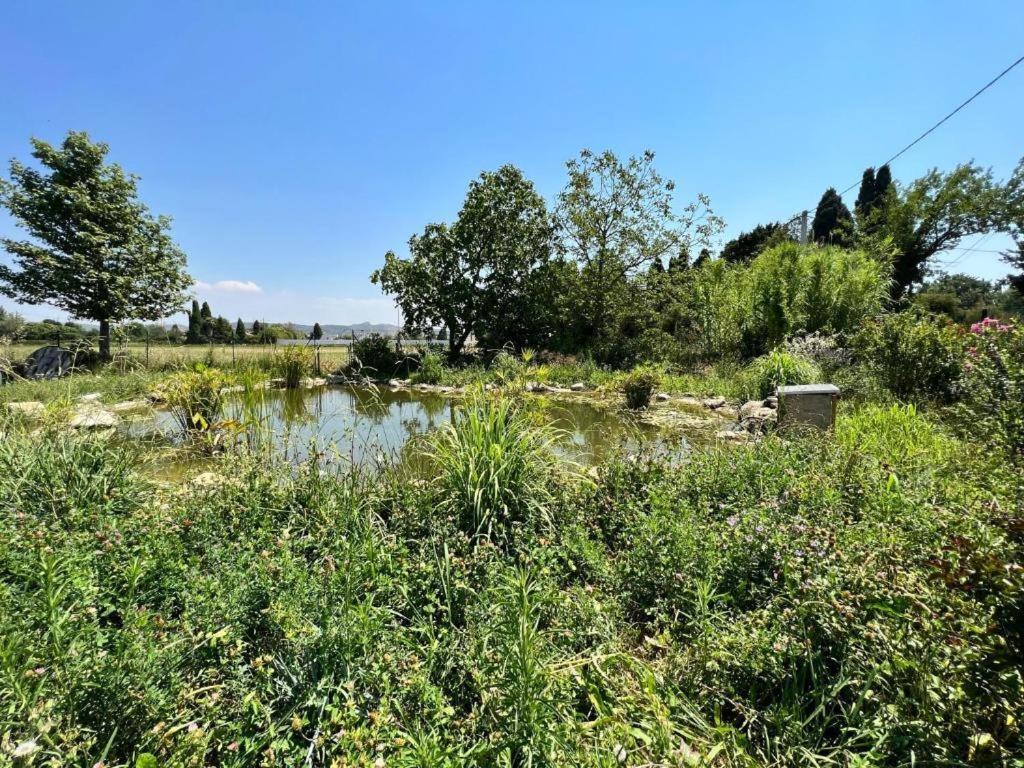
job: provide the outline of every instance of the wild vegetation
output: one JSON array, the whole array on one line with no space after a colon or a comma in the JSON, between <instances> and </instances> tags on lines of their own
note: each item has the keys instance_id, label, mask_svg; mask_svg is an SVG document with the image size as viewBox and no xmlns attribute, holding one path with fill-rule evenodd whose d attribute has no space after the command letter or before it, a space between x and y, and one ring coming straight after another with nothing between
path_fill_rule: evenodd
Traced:
<instances>
[{"instance_id":1,"label":"wild vegetation","mask_svg":"<svg viewBox=\"0 0 1024 768\"><path fill-rule=\"evenodd\" d=\"M549 206L518 169L508 165L473 180L455 222L430 224L410 240L409 259L389 252L373 280L398 297L410 336L443 331L447 354L370 334L328 365L340 382L458 391L440 428L412 438L402 456L341 464L317 440L301 455L277 450L268 434L267 387L298 388L316 371L308 348L270 346L273 327L230 323L196 300L188 314L189 357L143 358L140 348L115 344L93 368L53 382L16 380L14 366L2 367L0 432L0 764L114 766L543 766L1024 765L1023 712L1024 344L1018 280L1005 286L926 273L928 259L971 233L1018 230L1024 171L1001 183L971 164L900 186L885 167L866 171L853 211L829 188L811 223L811 243L796 243L790 222L760 226L711 254L723 224L704 195L679 208L651 153L628 159L585 151L567 164L568 183ZM21 271L0 270L4 291L25 301L50 300L99 322L158 317L187 288L183 257L134 196L134 182L81 133L58 148L35 144L46 175L15 164L3 200L41 244L5 242ZM568 435L525 404L525 392L582 399L651 416L674 398L681 409L770 410L778 386L829 380L845 393L834 430L744 432L745 442L633 440L585 469L566 458ZM147 396L171 412L180 439L157 444L109 429L72 431L65 412ZM67 243L53 232L93 221L89 190L132 215L115 218L105 236L157 270L126 275L92 239ZM201 457L204 473L171 480L153 469L168 450ZM81 290L68 277L85 262L99 265ZM69 163L91 181L81 188L62 185ZM0 330L9 339L24 323L4 312ZM230 362L214 358L217 343L230 344ZM360 391L371 409L380 389Z\"/></svg>"}]
</instances>

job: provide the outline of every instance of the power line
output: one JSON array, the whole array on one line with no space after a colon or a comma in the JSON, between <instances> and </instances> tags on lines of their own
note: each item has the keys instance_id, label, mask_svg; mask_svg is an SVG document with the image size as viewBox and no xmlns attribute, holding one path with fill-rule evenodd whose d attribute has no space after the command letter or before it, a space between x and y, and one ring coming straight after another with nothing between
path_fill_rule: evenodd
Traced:
<instances>
[{"instance_id":1,"label":"power line","mask_svg":"<svg viewBox=\"0 0 1024 768\"><path fill-rule=\"evenodd\" d=\"M949 113L879 166L889 164L901 156L941 126L1024 61L1024 56L1021 56ZM858 186L862 182L858 180L838 194L841 196ZM788 225L797 220L804 213L801 211L786 222L784 226Z\"/></svg>"}]
</instances>

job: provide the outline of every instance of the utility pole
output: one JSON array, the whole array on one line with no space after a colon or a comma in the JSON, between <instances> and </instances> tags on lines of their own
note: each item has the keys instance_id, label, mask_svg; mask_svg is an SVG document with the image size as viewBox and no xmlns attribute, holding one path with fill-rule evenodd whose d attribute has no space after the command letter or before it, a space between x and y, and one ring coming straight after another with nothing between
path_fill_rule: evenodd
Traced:
<instances>
[{"instance_id":1,"label":"utility pole","mask_svg":"<svg viewBox=\"0 0 1024 768\"><path fill-rule=\"evenodd\" d=\"M808 240L808 210L803 210L800 215L800 244L807 244Z\"/></svg>"}]
</instances>

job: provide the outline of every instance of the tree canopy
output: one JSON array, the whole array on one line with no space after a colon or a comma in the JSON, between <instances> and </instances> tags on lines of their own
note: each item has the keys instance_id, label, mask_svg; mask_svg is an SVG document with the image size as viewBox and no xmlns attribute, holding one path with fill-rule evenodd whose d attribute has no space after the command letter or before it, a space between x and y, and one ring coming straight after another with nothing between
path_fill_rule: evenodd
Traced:
<instances>
[{"instance_id":1,"label":"tree canopy","mask_svg":"<svg viewBox=\"0 0 1024 768\"><path fill-rule=\"evenodd\" d=\"M192 281L186 271L186 257L169 235L170 220L164 216L153 217L146 206L139 201L135 176L126 173L117 165L104 162L110 148L105 144L91 141L85 132L70 132L59 148L39 139L32 139L33 153L42 170L11 160L9 181L0 182L0 199L16 221L34 240L0 240L14 259L14 267L0 265L0 292L24 304L49 303L69 312L74 317L99 321L101 356L110 358L110 323L133 319L158 320L178 310Z\"/></svg>"},{"instance_id":2,"label":"tree canopy","mask_svg":"<svg viewBox=\"0 0 1024 768\"><path fill-rule=\"evenodd\" d=\"M777 244L789 239L788 229L780 223L775 222L764 225L757 225L752 231L742 233L724 246L720 254L722 258L731 263L747 263L771 245Z\"/></svg>"},{"instance_id":3,"label":"tree canopy","mask_svg":"<svg viewBox=\"0 0 1024 768\"><path fill-rule=\"evenodd\" d=\"M404 315L404 326L410 331L432 325L444 325L448 330L449 351L459 353L472 333L492 345L517 344L518 319L526 315L530 272L550 258L551 226L544 200L517 167L506 165L493 172L484 172L471 185L454 224L433 223L409 240L409 258L401 259L393 252L386 253L384 266L373 273L371 280L395 297Z\"/></svg>"}]
</instances>

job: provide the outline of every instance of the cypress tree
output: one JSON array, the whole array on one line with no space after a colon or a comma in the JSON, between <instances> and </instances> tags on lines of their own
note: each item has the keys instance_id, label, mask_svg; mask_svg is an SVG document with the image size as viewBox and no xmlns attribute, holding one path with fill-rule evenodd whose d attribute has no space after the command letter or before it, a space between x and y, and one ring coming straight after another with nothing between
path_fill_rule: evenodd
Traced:
<instances>
[{"instance_id":1,"label":"cypress tree","mask_svg":"<svg viewBox=\"0 0 1024 768\"><path fill-rule=\"evenodd\" d=\"M314 340L320 340L323 336L323 332L321 327L319 323L315 322L312 330L311 337Z\"/></svg>"},{"instance_id":2,"label":"cypress tree","mask_svg":"<svg viewBox=\"0 0 1024 768\"><path fill-rule=\"evenodd\" d=\"M191 310L188 316L188 327L186 335L186 342L193 344L201 342L201 319L200 308L197 300L193 298Z\"/></svg>"},{"instance_id":3,"label":"cypress tree","mask_svg":"<svg viewBox=\"0 0 1024 768\"><path fill-rule=\"evenodd\" d=\"M874 167L869 167L863 173L862 179L857 198L855 202L855 212L859 221L863 221L873 208L875 200L877 196L876 189L876 177Z\"/></svg>"},{"instance_id":4,"label":"cypress tree","mask_svg":"<svg viewBox=\"0 0 1024 768\"><path fill-rule=\"evenodd\" d=\"M238 318L235 329L235 337L237 341L244 342L246 339L246 328L241 318Z\"/></svg>"},{"instance_id":5,"label":"cypress tree","mask_svg":"<svg viewBox=\"0 0 1024 768\"><path fill-rule=\"evenodd\" d=\"M850 212L835 189L831 187L826 190L818 204L812 224L813 241L823 244L832 244L842 246L848 245L852 230L853 218Z\"/></svg>"}]
</instances>

